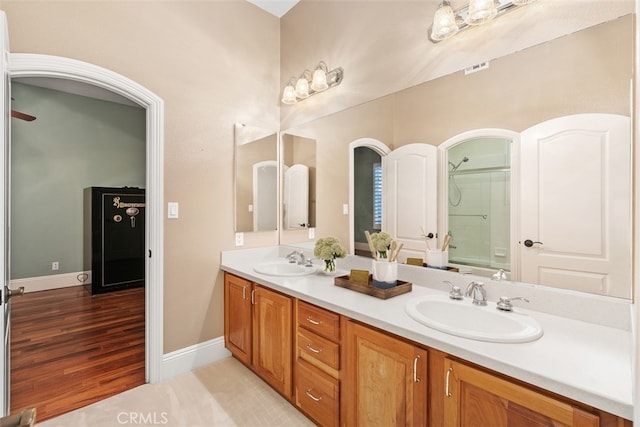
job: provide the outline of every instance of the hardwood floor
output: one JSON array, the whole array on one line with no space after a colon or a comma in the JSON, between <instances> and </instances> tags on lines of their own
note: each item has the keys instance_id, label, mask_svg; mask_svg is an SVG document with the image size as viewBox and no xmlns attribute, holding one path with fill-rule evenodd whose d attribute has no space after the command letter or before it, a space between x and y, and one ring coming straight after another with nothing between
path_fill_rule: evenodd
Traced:
<instances>
[{"instance_id":1,"label":"hardwood floor","mask_svg":"<svg viewBox=\"0 0 640 427\"><path fill-rule=\"evenodd\" d=\"M48 419L122 392L145 383L145 340L144 287L92 296L85 286L73 287L25 294L21 297L12 299L11 316L11 386L10 390L11 414L28 407L37 407L37 421Z\"/></svg>"}]
</instances>

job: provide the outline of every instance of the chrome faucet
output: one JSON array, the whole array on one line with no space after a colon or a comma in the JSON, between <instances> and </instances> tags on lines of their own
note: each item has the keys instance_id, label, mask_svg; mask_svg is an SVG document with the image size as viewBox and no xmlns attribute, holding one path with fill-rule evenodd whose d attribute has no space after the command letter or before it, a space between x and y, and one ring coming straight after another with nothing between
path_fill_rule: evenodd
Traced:
<instances>
[{"instance_id":1,"label":"chrome faucet","mask_svg":"<svg viewBox=\"0 0 640 427\"><path fill-rule=\"evenodd\" d=\"M296 263L300 265L301 265L305 264L306 260L305 255L300 251L294 250L293 252L289 253L286 257L289 261L289 263Z\"/></svg>"},{"instance_id":2,"label":"chrome faucet","mask_svg":"<svg viewBox=\"0 0 640 427\"><path fill-rule=\"evenodd\" d=\"M467 287L465 293L466 296L473 296L473 304L482 306L486 306L487 304L486 290L484 288L484 283L481 282L471 281Z\"/></svg>"},{"instance_id":3,"label":"chrome faucet","mask_svg":"<svg viewBox=\"0 0 640 427\"><path fill-rule=\"evenodd\" d=\"M494 275L493 273L492 279L498 281L505 280L507 279L507 275L504 269L499 269Z\"/></svg>"}]
</instances>

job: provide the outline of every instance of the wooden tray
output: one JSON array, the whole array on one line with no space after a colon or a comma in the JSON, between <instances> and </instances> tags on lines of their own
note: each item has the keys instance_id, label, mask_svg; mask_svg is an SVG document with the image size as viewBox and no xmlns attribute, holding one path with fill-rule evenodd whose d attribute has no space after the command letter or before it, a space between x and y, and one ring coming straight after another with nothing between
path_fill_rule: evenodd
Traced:
<instances>
[{"instance_id":1,"label":"wooden tray","mask_svg":"<svg viewBox=\"0 0 640 427\"><path fill-rule=\"evenodd\" d=\"M334 277L334 284L337 286L349 289L358 292L373 296L382 299L386 299L412 291L412 283L398 280L398 284L394 287L386 289L381 289L374 287L371 284L372 279L370 274L369 282L370 286L365 286L361 284L353 283L349 281L349 275L342 276Z\"/></svg>"}]
</instances>

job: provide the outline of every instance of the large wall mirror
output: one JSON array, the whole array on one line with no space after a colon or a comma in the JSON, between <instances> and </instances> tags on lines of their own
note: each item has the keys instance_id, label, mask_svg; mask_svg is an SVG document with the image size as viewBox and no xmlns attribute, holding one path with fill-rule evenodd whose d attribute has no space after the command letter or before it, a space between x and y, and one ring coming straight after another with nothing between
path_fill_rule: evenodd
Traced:
<instances>
[{"instance_id":1,"label":"large wall mirror","mask_svg":"<svg viewBox=\"0 0 640 427\"><path fill-rule=\"evenodd\" d=\"M316 209L316 141L312 139L288 133L282 133L282 142L283 177L282 186L282 214L284 230L296 230L315 227Z\"/></svg>"},{"instance_id":2,"label":"large wall mirror","mask_svg":"<svg viewBox=\"0 0 640 427\"><path fill-rule=\"evenodd\" d=\"M361 138L372 138L386 145L392 152L402 146L417 143L439 146L455 136L481 129L498 129L510 132L511 137L496 135L480 135L451 150L447 159L438 165L440 188L445 181L449 192L446 203L441 199L438 206L439 220L439 240L448 230L454 234L451 257L462 263L481 264L495 270L501 268L513 270L520 235L513 234L513 225L507 219L513 208L507 189L520 166L512 162L513 137L538 124L557 118L590 113L602 113L630 117L632 109L630 95L633 76L633 15L630 14L490 61L488 69L468 75L457 72L312 121L295 129L313 135L323 152L342 153L346 157L350 156L349 145ZM344 242L350 241L353 224L337 207L345 200L359 200L358 195L352 196L346 185L353 178L347 161L322 155L317 160L319 186L317 214L320 235L334 235ZM630 263L618 267L626 271L614 296L629 298L631 294ZM575 160L565 164L557 178L570 177L584 151L574 145ZM559 204L559 200L571 200L571 189L564 188L563 193L545 200L556 200L556 206L575 211L576 207L569 204ZM579 288L585 292L607 294L600 286ZM538 193L546 195L546 188L554 188L553 183L545 183ZM522 275L523 282L540 283L534 277ZM623 197L626 204L630 203L631 191L625 191ZM621 219L629 226L632 220L628 215ZM478 237L468 237L471 228ZM577 223L584 219L581 215L573 220ZM479 197L486 192L489 198ZM554 286L553 280L544 283ZM357 208L351 204L350 212Z\"/></svg>"},{"instance_id":3,"label":"large wall mirror","mask_svg":"<svg viewBox=\"0 0 640 427\"><path fill-rule=\"evenodd\" d=\"M234 129L235 157L235 232L246 232L273 231L278 229L278 149L278 134L274 131L245 124L236 124Z\"/></svg>"}]
</instances>

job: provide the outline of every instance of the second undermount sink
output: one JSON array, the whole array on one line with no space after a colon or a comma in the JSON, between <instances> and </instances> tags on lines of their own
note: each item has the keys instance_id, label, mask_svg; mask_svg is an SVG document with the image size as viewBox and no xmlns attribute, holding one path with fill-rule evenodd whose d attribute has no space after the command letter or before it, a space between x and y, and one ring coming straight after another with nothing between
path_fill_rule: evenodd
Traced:
<instances>
[{"instance_id":1,"label":"second undermount sink","mask_svg":"<svg viewBox=\"0 0 640 427\"><path fill-rule=\"evenodd\" d=\"M408 315L415 320L431 328L453 335L476 340L503 343L518 343L534 341L542 336L543 331L539 323L532 317L522 313L514 312L504 312L497 310L495 304L490 303L486 306L477 306L472 304L470 300L453 300L443 295L433 295L414 298L406 304L405 309Z\"/></svg>"},{"instance_id":2,"label":"second undermount sink","mask_svg":"<svg viewBox=\"0 0 640 427\"><path fill-rule=\"evenodd\" d=\"M283 276L287 277L298 276L303 276L312 274L316 272L316 266L310 266L302 265L295 263L290 263L286 261L275 261L271 262L265 262L254 267L254 269L257 273L274 276Z\"/></svg>"}]
</instances>

